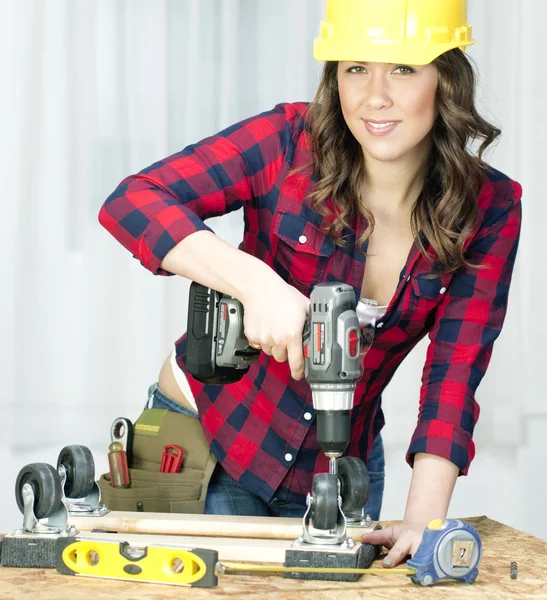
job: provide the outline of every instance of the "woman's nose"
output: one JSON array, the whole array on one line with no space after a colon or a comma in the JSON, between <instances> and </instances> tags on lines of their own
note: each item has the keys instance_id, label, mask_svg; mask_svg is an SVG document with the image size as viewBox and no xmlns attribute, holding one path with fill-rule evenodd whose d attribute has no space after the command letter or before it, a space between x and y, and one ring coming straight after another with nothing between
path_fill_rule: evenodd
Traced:
<instances>
[{"instance_id":1,"label":"woman's nose","mask_svg":"<svg viewBox=\"0 0 547 600\"><path fill-rule=\"evenodd\" d=\"M367 83L366 94L366 102L367 106L374 110L380 110L388 107L392 105L392 102L389 91L389 86L385 76L383 73L373 73L370 77Z\"/></svg>"}]
</instances>

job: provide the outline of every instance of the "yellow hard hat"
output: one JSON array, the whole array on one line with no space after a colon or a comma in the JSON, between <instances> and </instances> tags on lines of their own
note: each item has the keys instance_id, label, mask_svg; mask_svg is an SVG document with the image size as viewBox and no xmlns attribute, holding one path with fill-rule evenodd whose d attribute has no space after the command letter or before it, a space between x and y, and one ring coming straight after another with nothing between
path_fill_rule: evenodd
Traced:
<instances>
[{"instance_id":1,"label":"yellow hard hat","mask_svg":"<svg viewBox=\"0 0 547 600\"><path fill-rule=\"evenodd\" d=\"M467 22L467 0L326 0L325 17L321 23L319 36L314 40L314 58L323 61L346 61L377 62L420 65L427 64L446 51L458 47L463 49L476 42L472 38L472 28Z\"/></svg>"}]
</instances>

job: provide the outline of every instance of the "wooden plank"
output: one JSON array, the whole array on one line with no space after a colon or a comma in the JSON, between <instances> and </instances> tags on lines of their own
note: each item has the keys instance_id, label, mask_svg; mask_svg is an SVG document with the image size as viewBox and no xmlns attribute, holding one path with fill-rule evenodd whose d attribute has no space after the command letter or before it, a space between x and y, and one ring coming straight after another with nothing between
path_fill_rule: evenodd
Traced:
<instances>
[{"instance_id":1,"label":"wooden plank","mask_svg":"<svg viewBox=\"0 0 547 600\"><path fill-rule=\"evenodd\" d=\"M113 511L101 517L71 517L69 522L81 531L90 531L94 529L102 529L110 532L169 535L174 534L188 536L208 536L238 538L274 539L294 540L301 536L303 529L303 520L298 518L291 518L209 515L194 515L171 513L144 513ZM356 541L360 541L363 534L372 532L374 525L368 528L356 527L348 528L348 534Z\"/></svg>"},{"instance_id":2,"label":"wooden plank","mask_svg":"<svg viewBox=\"0 0 547 600\"><path fill-rule=\"evenodd\" d=\"M187 595L194 600L209 600L221 598L296 600L313 597L313 600L347 600L355 598L365 598L372 600L425 600L454 600L527 600L547 598L547 543L484 517L466 519L480 534L484 547L484 552L477 581L471 586L448 581L427 589L412 584L406 577L398 575L367 575L355 583L292 580L276 576L224 576L219 583L219 587L211 590L196 588L184 593L179 587L64 576L52 570L36 569L0 569L0 599L20 600L35 597L45 600L109 600L117 596L134 600L148 600L152 598L177 599ZM516 559L519 567L517 580L510 580L510 562ZM381 561L377 561L374 566L381 566ZM385 527L395 524L385 522Z\"/></svg>"}]
</instances>

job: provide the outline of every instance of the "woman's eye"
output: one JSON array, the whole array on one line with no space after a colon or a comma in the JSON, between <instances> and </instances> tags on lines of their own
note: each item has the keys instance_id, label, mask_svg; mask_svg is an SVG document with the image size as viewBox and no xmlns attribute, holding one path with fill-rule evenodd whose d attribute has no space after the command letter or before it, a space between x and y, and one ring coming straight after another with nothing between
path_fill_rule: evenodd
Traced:
<instances>
[{"instance_id":1,"label":"woman's eye","mask_svg":"<svg viewBox=\"0 0 547 600\"><path fill-rule=\"evenodd\" d=\"M348 73L353 73L357 74L364 73L365 71L364 67L362 66L357 65L349 68L347 70Z\"/></svg>"},{"instance_id":2,"label":"woman's eye","mask_svg":"<svg viewBox=\"0 0 547 600\"><path fill-rule=\"evenodd\" d=\"M405 65L400 65L395 68L394 72L397 72L404 75L415 73L415 71L412 67Z\"/></svg>"}]
</instances>

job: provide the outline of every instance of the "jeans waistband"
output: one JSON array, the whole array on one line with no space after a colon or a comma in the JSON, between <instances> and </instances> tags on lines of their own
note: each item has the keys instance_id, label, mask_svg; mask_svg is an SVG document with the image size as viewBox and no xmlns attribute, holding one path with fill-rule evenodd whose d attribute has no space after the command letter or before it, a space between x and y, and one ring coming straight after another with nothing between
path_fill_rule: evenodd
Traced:
<instances>
[{"instance_id":1,"label":"jeans waistband","mask_svg":"<svg viewBox=\"0 0 547 600\"><path fill-rule=\"evenodd\" d=\"M182 405L162 392L157 383L155 383L149 387L148 396L147 408L165 409L174 412L180 413L195 418L199 418L199 414Z\"/></svg>"}]
</instances>

